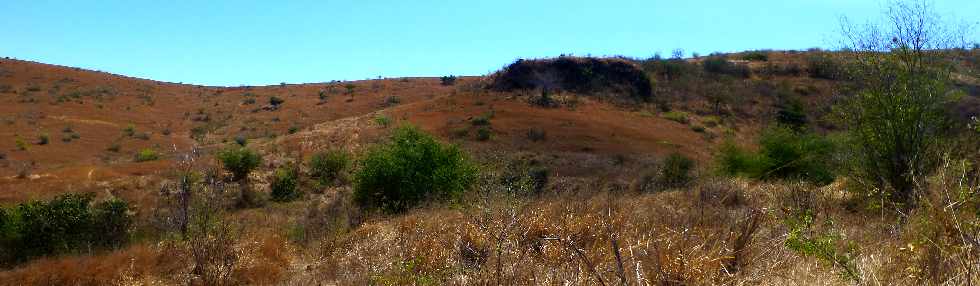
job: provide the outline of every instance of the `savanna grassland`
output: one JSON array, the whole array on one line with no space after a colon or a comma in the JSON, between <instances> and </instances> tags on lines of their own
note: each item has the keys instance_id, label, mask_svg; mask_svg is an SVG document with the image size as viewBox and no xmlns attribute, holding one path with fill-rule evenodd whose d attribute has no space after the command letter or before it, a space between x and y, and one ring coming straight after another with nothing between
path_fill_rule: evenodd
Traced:
<instances>
[{"instance_id":1,"label":"savanna grassland","mask_svg":"<svg viewBox=\"0 0 980 286\"><path fill-rule=\"evenodd\" d=\"M487 76L426 78L383 78L357 81L229 87L200 86L163 82L7 58L0 63L0 285L973 285L980 282L980 58L978 47L956 42L938 25L919 25L929 7L895 3L886 26L845 29L849 45L837 50L776 51L766 50L640 59L575 57L518 60Z\"/></svg>"}]
</instances>

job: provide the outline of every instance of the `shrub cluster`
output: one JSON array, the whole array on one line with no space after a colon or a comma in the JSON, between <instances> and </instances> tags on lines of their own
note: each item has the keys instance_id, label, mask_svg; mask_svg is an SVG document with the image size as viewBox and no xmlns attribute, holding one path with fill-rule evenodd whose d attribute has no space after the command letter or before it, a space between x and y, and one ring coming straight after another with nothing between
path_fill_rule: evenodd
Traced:
<instances>
[{"instance_id":1,"label":"shrub cluster","mask_svg":"<svg viewBox=\"0 0 980 286\"><path fill-rule=\"evenodd\" d=\"M448 75L450 76L442 76L440 79L440 81L441 85L448 86L454 85L457 79L457 77L453 75Z\"/></svg>"},{"instance_id":2,"label":"shrub cluster","mask_svg":"<svg viewBox=\"0 0 980 286\"><path fill-rule=\"evenodd\" d=\"M569 91L582 94L616 94L625 95L635 100L648 101L653 98L653 86L648 76L635 64L626 60L611 58L585 58L566 56L556 58L532 60L519 60L493 75L488 88L499 91L532 90Z\"/></svg>"},{"instance_id":3,"label":"shrub cluster","mask_svg":"<svg viewBox=\"0 0 980 286\"><path fill-rule=\"evenodd\" d=\"M319 152L313 155L309 162L309 170L310 176L318 180L321 185L326 185L338 179L341 179L343 172L351 166L352 160L349 154L343 151L337 150L330 150L332 151Z\"/></svg>"},{"instance_id":4,"label":"shrub cluster","mask_svg":"<svg viewBox=\"0 0 980 286\"><path fill-rule=\"evenodd\" d=\"M833 181L835 177L832 171L832 158L836 145L828 139L814 134L796 131L785 127L774 127L764 131L759 140L760 149L757 153L745 150L737 146L732 142L727 142L722 145L716 160L721 174L744 176L757 179L794 179L806 181L819 185L825 185Z\"/></svg>"},{"instance_id":5,"label":"shrub cluster","mask_svg":"<svg viewBox=\"0 0 980 286\"><path fill-rule=\"evenodd\" d=\"M811 77L832 80L840 79L843 74L843 70L840 63L837 60L826 54L819 53L815 54L807 55L806 59L808 71Z\"/></svg>"},{"instance_id":6,"label":"shrub cluster","mask_svg":"<svg viewBox=\"0 0 980 286\"><path fill-rule=\"evenodd\" d=\"M247 178L248 174L257 167L261 163L262 159L261 155L247 148L238 146L232 146L218 153L218 157L225 169L231 173L234 181L240 181Z\"/></svg>"},{"instance_id":7,"label":"shrub cluster","mask_svg":"<svg viewBox=\"0 0 980 286\"><path fill-rule=\"evenodd\" d=\"M455 146L438 142L435 138L413 126L404 126L396 129L389 142L374 147L365 154L360 163L361 169L355 174L354 199L360 206L367 208L379 208L389 212L401 212L415 206L426 199L447 199L457 197L471 187L477 177L477 168L463 152Z\"/></svg>"},{"instance_id":8,"label":"shrub cluster","mask_svg":"<svg viewBox=\"0 0 980 286\"><path fill-rule=\"evenodd\" d=\"M159 155L157 151L153 149L147 148L139 151L136 155L135 160L136 162L140 162L153 161L159 159Z\"/></svg>"},{"instance_id":9,"label":"shrub cluster","mask_svg":"<svg viewBox=\"0 0 980 286\"><path fill-rule=\"evenodd\" d=\"M302 195L301 191L298 189L299 173L296 167L286 166L278 169L274 172L270 181L271 199L278 202L285 202L292 201L301 197Z\"/></svg>"},{"instance_id":10,"label":"shrub cluster","mask_svg":"<svg viewBox=\"0 0 980 286\"><path fill-rule=\"evenodd\" d=\"M743 78L747 78L751 76L751 72L748 66L743 64L736 64L731 62L723 56L713 56L704 60L702 64L705 71L711 73L728 75Z\"/></svg>"},{"instance_id":11,"label":"shrub cluster","mask_svg":"<svg viewBox=\"0 0 980 286\"><path fill-rule=\"evenodd\" d=\"M128 204L124 201L115 199L94 203L94 193L79 194L67 193L48 201L34 201L20 204L14 207L0 208L0 261L3 265L23 262L41 256L81 252L93 249L118 247L128 240L128 235L133 219L128 212Z\"/></svg>"}]
</instances>

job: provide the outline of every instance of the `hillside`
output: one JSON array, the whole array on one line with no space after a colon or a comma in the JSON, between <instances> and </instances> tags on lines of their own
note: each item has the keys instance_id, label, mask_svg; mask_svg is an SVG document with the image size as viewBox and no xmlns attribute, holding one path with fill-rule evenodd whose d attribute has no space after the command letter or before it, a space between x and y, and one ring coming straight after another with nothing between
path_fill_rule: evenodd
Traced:
<instances>
[{"instance_id":1,"label":"hillside","mask_svg":"<svg viewBox=\"0 0 980 286\"><path fill-rule=\"evenodd\" d=\"M851 94L855 84L847 80L831 52L755 51L684 59L602 59L571 57L518 61L496 73L484 76L381 79L265 86L215 87L170 83L13 59L0 59L0 206L8 207L70 193L95 193L95 200L121 198L130 204L123 212L134 217L129 243L102 250L73 252L14 264L0 272L0 285L153 285L192 284L326 285L617 284L699 285L704 284L849 284L848 275L886 285L922 282L918 254L904 240L890 239L899 215L883 213L869 220L869 211L856 207L846 179L818 186L803 182L717 176L718 148L728 143L751 150L759 149L759 135L789 116L817 135L834 134L844 128L831 119L832 106ZM428 202L401 214L357 208L354 170L367 164L360 159L379 149L404 125L413 125L440 142L453 143L480 171L470 192L445 200ZM829 264L787 247L791 235L812 236L832 230L862 248L865 253ZM961 100L946 109L960 126L980 113L979 50L957 66L955 87L963 91ZM171 226L179 211L175 188L190 180L195 200L182 206L201 218L203 236L181 236ZM326 184L312 178L311 157L327 150L349 153L354 163ZM251 149L264 159L244 180L233 180L217 158L220 150ZM299 199L284 202L269 199L282 170L298 169ZM661 180L671 167L683 169L682 182ZM852 255L834 235L826 247ZM800 209L813 210L806 223L796 222ZM535 190L532 195L511 191L517 183ZM859 268L861 275L840 272ZM901 227L920 228L916 221Z\"/></svg>"}]
</instances>

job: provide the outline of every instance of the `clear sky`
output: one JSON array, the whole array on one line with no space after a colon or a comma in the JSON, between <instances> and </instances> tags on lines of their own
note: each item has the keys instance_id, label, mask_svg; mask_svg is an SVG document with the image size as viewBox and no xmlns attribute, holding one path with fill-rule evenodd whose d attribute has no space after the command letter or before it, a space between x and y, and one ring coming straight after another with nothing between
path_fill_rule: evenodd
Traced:
<instances>
[{"instance_id":1,"label":"clear sky","mask_svg":"<svg viewBox=\"0 0 980 286\"><path fill-rule=\"evenodd\" d=\"M668 57L675 48L703 54L754 49L805 49L811 47L833 47L837 37L838 18L844 16L861 21L879 16L883 10L882 2L874 0L768 0L764 1L624 0L581 1L575 0L534 1L530 0L454 1L420 0L383 1L361 0L337 1L164 1L156 0L82 1L0 0L0 56L92 69L155 80L212 85L256 85L407 76L478 75L494 71L516 59L555 56L562 54L648 57L658 52ZM974 22L980 19L980 0L936 0L937 11Z\"/></svg>"}]
</instances>

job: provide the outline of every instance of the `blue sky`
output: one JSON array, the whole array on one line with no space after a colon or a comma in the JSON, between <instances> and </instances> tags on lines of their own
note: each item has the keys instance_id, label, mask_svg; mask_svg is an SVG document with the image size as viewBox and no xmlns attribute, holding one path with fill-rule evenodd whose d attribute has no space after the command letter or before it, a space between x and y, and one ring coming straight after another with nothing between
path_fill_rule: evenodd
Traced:
<instances>
[{"instance_id":1,"label":"blue sky","mask_svg":"<svg viewBox=\"0 0 980 286\"><path fill-rule=\"evenodd\" d=\"M407 76L478 75L494 71L516 59L553 56L561 54L647 57L659 52L668 57L675 48L702 54L753 49L805 49L811 47L833 47L837 37L837 21L842 15L860 21L880 16L883 2L871 0L671 1L647 0L628 1L526 0L463 1L442 0L361 1L77 1L1 0L0 5L0 56L92 69L156 80L212 85L256 85ZM948 0L935 2L938 12L975 22L980 18L980 0Z\"/></svg>"}]
</instances>

